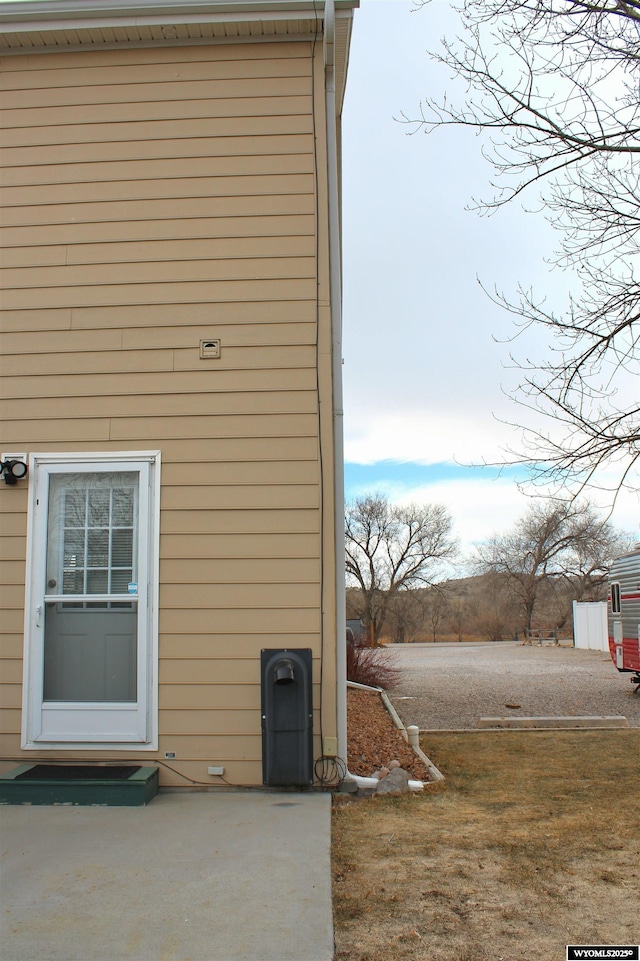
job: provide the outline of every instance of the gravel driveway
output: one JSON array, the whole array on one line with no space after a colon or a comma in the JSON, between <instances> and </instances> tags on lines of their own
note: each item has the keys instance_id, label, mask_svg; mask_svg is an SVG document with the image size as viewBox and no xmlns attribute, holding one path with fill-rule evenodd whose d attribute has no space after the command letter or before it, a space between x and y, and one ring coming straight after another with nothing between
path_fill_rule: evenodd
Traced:
<instances>
[{"instance_id":1,"label":"gravel driveway","mask_svg":"<svg viewBox=\"0 0 640 961\"><path fill-rule=\"evenodd\" d=\"M423 730L452 730L475 729L480 717L527 716L626 716L632 728L640 728L640 693L635 695L629 674L618 673L607 653L562 646L525 646L510 642L399 645L391 647L402 670L398 685L390 694L390 698L405 725L416 724Z\"/></svg>"}]
</instances>

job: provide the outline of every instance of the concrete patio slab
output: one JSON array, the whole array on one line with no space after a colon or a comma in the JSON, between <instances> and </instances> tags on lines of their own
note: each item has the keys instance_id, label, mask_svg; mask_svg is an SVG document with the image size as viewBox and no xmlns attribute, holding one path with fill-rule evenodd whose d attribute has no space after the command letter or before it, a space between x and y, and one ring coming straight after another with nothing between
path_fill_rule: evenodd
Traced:
<instances>
[{"instance_id":1,"label":"concrete patio slab","mask_svg":"<svg viewBox=\"0 0 640 961\"><path fill-rule=\"evenodd\" d=\"M330 961L334 954L330 872L330 795L325 793L226 792L197 794L162 793L146 808L8 806L0 808L0 877L2 900L1 961Z\"/></svg>"}]
</instances>

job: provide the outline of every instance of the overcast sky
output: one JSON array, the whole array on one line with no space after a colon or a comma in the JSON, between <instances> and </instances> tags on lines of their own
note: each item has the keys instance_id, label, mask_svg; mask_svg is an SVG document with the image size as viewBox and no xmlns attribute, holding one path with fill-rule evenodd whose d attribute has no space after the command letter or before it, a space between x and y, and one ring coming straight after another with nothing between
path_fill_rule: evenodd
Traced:
<instances>
[{"instance_id":1,"label":"overcast sky","mask_svg":"<svg viewBox=\"0 0 640 961\"><path fill-rule=\"evenodd\" d=\"M448 72L427 57L442 36L455 34L457 19L446 0L436 0L418 12L410 0L363 0L355 15L343 125L344 354L346 498L368 491L381 490L395 501L438 502L448 505L464 546L507 529L530 503L515 485L515 471L478 470L466 465L499 460L505 447L517 446L519 433L499 421L521 422L526 413L503 393L516 382L517 373L509 367L509 354L544 353L544 342L506 343L514 331L513 318L493 304L478 284L513 292L518 282L546 294L549 303L563 304L571 279L545 265L545 258L557 245L557 237L544 218L509 206L488 219L465 209L473 196L487 196L492 169L480 154L481 143L473 133L449 128L427 136L400 122L402 114L418 117L421 98L452 87ZM640 497L623 496L611 519L622 529L639 535Z\"/></svg>"}]
</instances>

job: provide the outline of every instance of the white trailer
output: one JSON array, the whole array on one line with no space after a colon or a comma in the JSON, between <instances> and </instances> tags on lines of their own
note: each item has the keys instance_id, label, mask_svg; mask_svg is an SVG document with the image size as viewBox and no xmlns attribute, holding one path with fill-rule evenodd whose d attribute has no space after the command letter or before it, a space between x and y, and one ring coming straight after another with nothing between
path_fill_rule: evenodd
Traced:
<instances>
[{"instance_id":1,"label":"white trailer","mask_svg":"<svg viewBox=\"0 0 640 961\"><path fill-rule=\"evenodd\" d=\"M640 687L640 545L637 545L632 551L616 559L611 566L610 576L608 631L609 637L609 651L614 664L619 671L633 673L631 681Z\"/></svg>"}]
</instances>

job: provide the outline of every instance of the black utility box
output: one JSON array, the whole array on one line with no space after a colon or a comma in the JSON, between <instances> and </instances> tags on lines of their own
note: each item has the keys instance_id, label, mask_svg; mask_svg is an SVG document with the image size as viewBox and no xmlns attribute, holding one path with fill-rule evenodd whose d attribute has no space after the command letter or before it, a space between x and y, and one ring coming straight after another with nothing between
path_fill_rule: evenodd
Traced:
<instances>
[{"instance_id":1,"label":"black utility box","mask_svg":"<svg viewBox=\"0 0 640 961\"><path fill-rule=\"evenodd\" d=\"M263 784L273 786L307 786L313 783L313 717L312 694L312 649L262 649L261 654L261 699Z\"/></svg>"}]
</instances>

